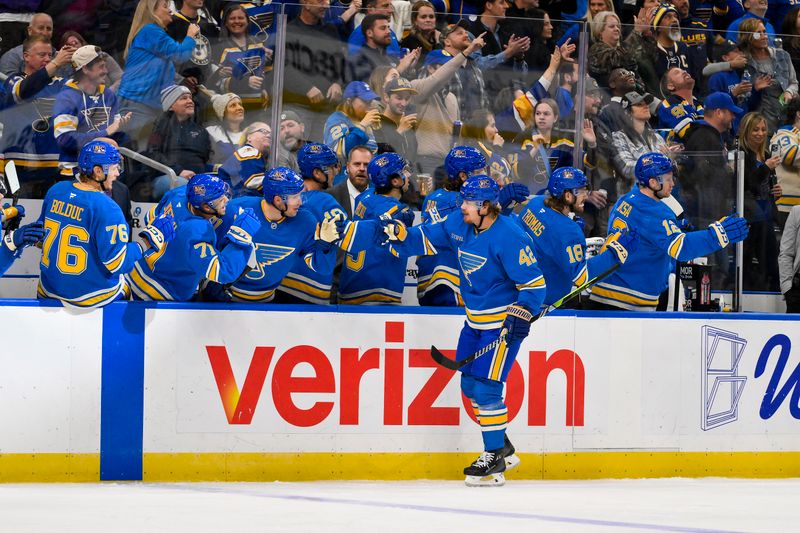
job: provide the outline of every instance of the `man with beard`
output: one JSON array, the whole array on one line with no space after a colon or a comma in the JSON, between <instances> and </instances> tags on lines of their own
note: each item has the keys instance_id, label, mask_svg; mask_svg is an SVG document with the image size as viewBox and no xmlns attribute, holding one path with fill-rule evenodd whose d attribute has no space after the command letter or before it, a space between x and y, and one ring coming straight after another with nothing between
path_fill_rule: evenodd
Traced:
<instances>
[{"instance_id":1,"label":"man with beard","mask_svg":"<svg viewBox=\"0 0 800 533\"><path fill-rule=\"evenodd\" d=\"M298 151L306 144L305 133L305 125L297 113L291 110L287 110L281 113L279 131L279 143L277 159L277 166L282 166L290 168L296 171L300 171L297 158Z\"/></svg>"},{"instance_id":2,"label":"man with beard","mask_svg":"<svg viewBox=\"0 0 800 533\"><path fill-rule=\"evenodd\" d=\"M398 63L396 58L387 54L387 49L391 42L390 16L380 14L371 14L363 18L360 28L365 38L365 45L355 54L351 55L348 61L348 70L349 80L366 81L377 66L386 66L397 67Z\"/></svg>"},{"instance_id":3,"label":"man with beard","mask_svg":"<svg viewBox=\"0 0 800 533\"><path fill-rule=\"evenodd\" d=\"M689 52L688 59L690 64L699 64L704 66L709 59L709 53L707 40L709 35L713 34L708 30L708 25L690 14L690 0L671 0L672 5L674 6L679 16L679 24L681 32L681 40L687 47Z\"/></svg>"},{"instance_id":4,"label":"man with beard","mask_svg":"<svg viewBox=\"0 0 800 533\"><path fill-rule=\"evenodd\" d=\"M404 78L394 78L387 83L383 91L383 97L384 109L380 119L381 123L380 128L375 130L375 138L381 152L386 151L392 151L401 154L409 163L413 169L417 151L417 142L415 132L417 124L417 115L416 111L407 112L411 107L409 103L411 98L419 92Z\"/></svg>"},{"instance_id":5,"label":"man with beard","mask_svg":"<svg viewBox=\"0 0 800 533\"><path fill-rule=\"evenodd\" d=\"M657 77L662 78L670 69L679 68L687 70L695 80L702 79L702 69L707 61L706 57L699 61L690 58L688 47L683 43L678 12L672 5L661 5L656 10L653 17L652 25L657 44L654 65Z\"/></svg>"},{"instance_id":6,"label":"man with beard","mask_svg":"<svg viewBox=\"0 0 800 533\"><path fill-rule=\"evenodd\" d=\"M366 190L370 184L367 172L368 165L372 157L372 152L368 146L360 145L352 148L349 153L346 165L346 171L347 179L329 190L330 194L334 197L344 210L349 218L352 218L356 197Z\"/></svg>"},{"instance_id":7,"label":"man with beard","mask_svg":"<svg viewBox=\"0 0 800 533\"><path fill-rule=\"evenodd\" d=\"M695 86L695 81L687 71L677 67L669 69L662 81L663 92L670 95L662 101L658 111L659 128L670 129L678 139L682 139L692 121L703 119L703 107L698 99L693 96L693 90Z\"/></svg>"}]
</instances>

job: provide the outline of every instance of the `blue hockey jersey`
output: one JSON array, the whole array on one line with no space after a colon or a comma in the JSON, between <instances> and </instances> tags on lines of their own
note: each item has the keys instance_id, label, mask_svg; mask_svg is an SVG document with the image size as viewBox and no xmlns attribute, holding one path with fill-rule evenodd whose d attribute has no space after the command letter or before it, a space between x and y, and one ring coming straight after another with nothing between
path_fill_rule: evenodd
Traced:
<instances>
[{"instance_id":1,"label":"blue hockey jersey","mask_svg":"<svg viewBox=\"0 0 800 533\"><path fill-rule=\"evenodd\" d=\"M324 143L330 147L338 156L343 166L346 162L350 150L355 146L362 145L366 145L375 153L378 147L373 132L366 132L362 129L356 126L353 122L347 115L340 111L336 111L328 117L324 126Z\"/></svg>"},{"instance_id":2,"label":"blue hockey jersey","mask_svg":"<svg viewBox=\"0 0 800 533\"><path fill-rule=\"evenodd\" d=\"M418 268L417 287L417 293L419 304L423 306L464 306L460 295L458 259L455 250L448 248L442 248L437 254L417 257L416 263ZM444 189L437 189L427 196L422 206L422 217L423 223L433 223L440 222L452 212L458 217L460 194L455 191L448 191Z\"/></svg>"},{"instance_id":3,"label":"blue hockey jersey","mask_svg":"<svg viewBox=\"0 0 800 533\"><path fill-rule=\"evenodd\" d=\"M98 93L94 95L89 95L83 92L74 80L69 80L61 91L57 94L53 110L54 122L54 135L60 151L59 160L59 166L62 175L73 177L73 170L77 165L78 152L83 145L99 137L109 137L107 127L118 113L117 98L113 91L100 84L98 88Z\"/></svg>"},{"instance_id":4,"label":"blue hockey jersey","mask_svg":"<svg viewBox=\"0 0 800 533\"><path fill-rule=\"evenodd\" d=\"M489 330L501 327L506 315L506 307L516 302L533 311L539 309L546 293L545 279L532 250L532 240L511 217L500 215L488 229L478 232L472 224L466 223L458 213L453 213L442 222L434 224L424 224L408 229L407 238L401 242L393 243L391 248L404 256L436 254L441 248L449 248L456 251L460 270L460 290L466 308L467 324L474 329Z\"/></svg>"},{"instance_id":5,"label":"blue hockey jersey","mask_svg":"<svg viewBox=\"0 0 800 533\"><path fill-rule=\"evenodd\" d=\"M354 243L358 251L347 244L347 235L343 241L343 247L347 252L340 279L339 292L339 304L400 304L405 283L407 258L401 258L388 247L371 247L372 235L368 233L357 232L355 238L360 242ZM382 218L394 218L408 207L395 198L377 194L372 190L367 190L356 198L353 219L370 221Z\"/></svg>"},{"instance_id":6,"label":"blue hockey jersey","mask_svg":"<svg viewBox=\"0 0 800 533\"><path fill-rule=\"evenodd\" d=\"M277 222L269 221L264 213L263 200L255 197L242 197L229 202L222 226L225 231L230 227L236 214L242 209L252 208L262 226L253 237L257 266L230 288L234 300L248 302L267 302L272 300L276 289L298 261L302 260L313 270L332 270L336 259L335 249L323 250L315 241L316 219L309 211L299 210L295 217L287 217Z\"/></svg>"},{"instance_id":7,"label":"blue hockey jersey","mask_svg":"<svg viewBox=\"0 0 800 533\"><path fill-rule=\"evenodd\" d=\"M264 157L255 147L246 144L234 152L232 156L226 160L218 170L218 176L230 185L235 197L246 196L262 196L263 184L266 168Z\"/></svg>"},{"instance_id":8,"label":"blue hockey jersey","mask_svg":"<svg viewBox=\"0 0 800 533\"><path fill-rule=\"evenodd\" d=\"M311 268L303 261L296 261L295 265L282 281L278 289L295 297L308 302L321 305L329 304L332 284L334 263L326 262L317 266L316 270ZM322 191L312 190L303 193L303 202L301 210L310 212L318 223L334 216L338 213L346 219L347 215L335 199L329 194Z\"/></svg>"},{"instance_id":9,"label":"blue hockey jersey","mask_svg":"<svg viewBox=\"0 0 800 533\"><path fill-rule=\"evenodd\" d=\"M13 263L16 258L16 254L9 249L6 245L4 241L0 241L0 276L1 278L10 267Z\"/></svg>"},{"instance_id":10,"label":"blue hockey jersey","mask_svg":"<svg viewBox=\"0 0 800 533\"><path fill-rule=\"evenodd\" d=\"M44 226L44 235L38 296L42 298L54 298L79 307L97 307L107 304L123 295L127 296L127 288L122 275L130 271L136 261L142 257L142 250L137 243L129 243L128 227L122 212L115 202L104 193L87 189L79 183L63 181L54 185L46 194L40 219Z\"/></svg>"},{"instance_id":11,"label":"blue hockey jersey","mask_svg":"<svg viewBox=\"0 0 800 533\"><path fill-rule=\"evenodd\" d=\"M144 300L188 301L193 298L202 279L224 284L234 282L245 269L252 250L241 246L227 246L221 251L217 252L217 237L210 221L190 213L178 220L175 237L160 250L148 250L134 266L133 270L126 276L135 297Z\"/></svg>"},{"instance_id":12,"label":"blue hockey jersey","mask_svg":"<svg viewBox=\"0 0 800 533\"><path fill-rule=\"evenodd\" d=\"M685 261L709 254L722 248L711 229L683 233L678 227L675 215L665 204L644 194L636 187L633 191L620 198L613 207L609 221L609 231L630 229L638 232L640 240L636 253L630 255L624 264L616 271L595 285L590 298L599 302L630 310L655 311L660 294L668 287L668 278L675 260Z\"/></svg>"},{"instance_id":13,"label":"blue hockey jersey","mask_svg":"<svg viewBox=\"0 0 800 533\"><path fill-rule=\"evenodd\" d=\"M577 224L567 216L545 205L545 198L540 196L532 199L520 214L517 220L520 225L530 236L533 242L532 249L545 278L548 291L542 304L550 305L569 293L574 286L582 285L592 278L612 267L617 262L611 250L601 253L587 261L584 256L585 237Z\"/></svg>"}]
</instances>

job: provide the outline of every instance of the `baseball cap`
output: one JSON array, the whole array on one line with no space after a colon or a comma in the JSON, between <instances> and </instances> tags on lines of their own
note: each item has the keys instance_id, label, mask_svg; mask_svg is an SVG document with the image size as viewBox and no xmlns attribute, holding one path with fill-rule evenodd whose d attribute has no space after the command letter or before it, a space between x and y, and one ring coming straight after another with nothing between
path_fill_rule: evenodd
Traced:
<instances>
[{"instance_id":1,"label":"baseball cap","mask_svg":"<svg viewBox=\"0 0 800 533\"><path fill-rule=\"evenodd\" d=\"M407 79L400 77L394 78L387 82L384 88L384 93L407 92L413 94L418 94L418 92L410 83Z\"/></svg>"},{"instance_id":2,"label":"baseball cap","mask_svg":"<svg viewBox=\"0 0 800 533\"><path fill-rule=\"evenodd\" d=\"M442 65L448 62L448 61L454 57L448 52L444 50L440 49L435 49L428 53L425 59L423 66L436 65Z\"/></svg>"},{"instance_id":3,"label":"baseball cap","mask_svg":"<svg viewBox=\"0 0 800 533\"><path fill-rule=\"evenodd\" d=\"M625 101L627 101L628 105L636 105L641 103L645 103L649 105L653 101L653 97L651 94L647 93L642 94L634 91L632 91L625 94L624 97Z\"/></svg>"},{"instance_id":4,"label":"baseball cap","mask_svg":"<svg viewBox=\"0 0 800 533\"><path fill-rule=\"evenodd\" d=\"M468 21L464 19L460 19L457 23L447 25L442 31L440 37L440 43L443 43L445 38L446 38L455 31L460 28L462 28L468 31Z\"/></svg>"},{"instance_id":5,"label":"baseball cap","mask_svg":"<svg viewBox=\"0 0 800 533\"><path fill-rule=\"evenodd\" d=\"M286 110L281 113L280 118L280 123L287 120L291 120L299 124L303 123L299 115L294 111L290 110Z\"/></svg>"},{"instance_id":6,"label":"baseball cap","mask_svg":"<svg viewBox=\"0 0 800 533\"><path fill-rule=\"evenodd\" d=\"M601 91L600 87L595 79L589 76L586 76L585 80L585 87L584 92L588 94L589 93L594 92Z\"/></svg>"},{"instance_id":7,"label":"baseball cap","mask_svg":"<svg viewBox=\"0 0 800 533\"><path fill-rule=\"evenodd\" d=\"M703 106L706 111L717 109L725 109L737 114L743 113L743 109L735 105L731 96L725 92L715 92L708 95L704 101Z\"/></svg>"},{"instance_id":8,"label":"baseball cap","mask_svg":"<svg viewBox=\"0 0 800 533\"><path fill-rule=\"evenodd\" d=\"M371 101L380 98L370 87L367 83L359 81L353 81L348 84L345 89L343 95L344 98L359 98L366 101Z\"/></svg>"},{"instance_id":9,"label":"baseball cap","mask_svg":"<svg viewBox=\"0 0 800 533\"><path fill-rule=\"evenodd\" d=\"M714 44L713 52L716 59L721 61L723 56L733 51L738 49L738 45L730 40L725 40L717 44Z\"/></svg>"},{"instance_id":10,"label":"baseball cap","mask_svg":"<svg viewBox=\"0 0 800 533\"><path fill-rule=\"evenodd\" d=\"M75 70L79 70L99 57L101 50L99 47L92 45L84 45L76 50L73 54L72 59L72 65Z\"/></svg>"}]
</instances>

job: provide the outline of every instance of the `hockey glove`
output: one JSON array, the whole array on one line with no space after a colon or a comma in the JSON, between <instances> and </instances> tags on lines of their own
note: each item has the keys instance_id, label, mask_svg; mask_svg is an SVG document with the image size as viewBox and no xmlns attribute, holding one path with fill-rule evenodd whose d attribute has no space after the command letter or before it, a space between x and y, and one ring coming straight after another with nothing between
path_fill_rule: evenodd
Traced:
<instances>
[{"instance_id":1,"label":"hockey glove","mask_svg":"<svg viewBox=\"0 0 800 533\"><path fill-rule=\"evenodd\" d=\"M524 202L528 197L530 193L529 189L525 184L512 182L506 185L500 190L499 197L499 202L503 210L509 209L513 208L516 204Z\"/></svg>"},{"instance_id":2,"label":"hockey glove","mask_svg":"<svg viewBox=\"0 0 800 533\"><path fill-rule=\"evenodd\" d=\"M32 245L42 240L44 233L42 222L36 222L23 226L16 230L9 233L5 238L5 244L12 252L17 250L19 248Z\"/></svg>"},{"instance_id":3,"label":"hockey glove","mask_svg":"<svg viewBox=\"0 0 800 533\"><path fill-rule=\"evenodd\" d=\"M25 215L25 208L21 205L12 206L9 204L5 204L1 210L0 208L0 219L4 229L7 231L13 231L20 227L21 220Z\"/></svg>"},{"instance_id":4,"label":"hockey glove","mask_svg":"<svg viewBox=\"0 0 800 533\"><path fill-rule=\"evenodd\" d=\"M163 214L154 219L154 220L139 233L140 237L146 240L153 249L160 250L170 241L175 237L175 224L174 219L171 215Z\"/></svg>"},{"instance_id":5,"label":"hockey glove","mask_svg":"<svg viewBox=\"0 0 800 533\"><path fill-rule=\"evenodd\" d=\"M577 224L581 231L583 233L585 229L585 222L583 218L577 215L576 214L572 220Z\"/></svg>"},{"instance_id":6,"label":"hockey glove","mask_svg":"<svg viewBox=\"0 0 800 533\"><path fill-rule=\"evenodd\" d=\"M585 239L585 243L584 256L587 260L599 254L601 250L605 243L605 239L602 237L590 237Z\"/></svg>"},{"instance_id":7,"label":"hockey glove","mask_svg":"<svg viewBox=\"0 0 800 533\"><path fill-rule=\"evenodd\" d=\"M501 334L505 333L507 343L521 341L527 337L529 333L533 316L531 312L523 306L516 303L507 307L507 315L503 323Z\"/></svg>"},{"instance_id":8,"label":"hockey glove","mask_svg":"<svg viewBox=\"0 0 800 533\"><path fill-rule=\"evenodd\" d=\"M408 234L406 227L402 222L395 220L391 220L379 219L378 222L382 231L377 233L377 240L382 244L397 242L403 242L406 238Z\"/></svg>"},{"instance_id":9,"label":"hockey glove","mask_svg":"<svg viewBox=\"0 0 800 533\"><path fill-rule=\"evenodd\" d=\"M405 227L409 227L413 225L415 217L414 215L414 211L406 207L399 212L394 218L402 223Z\"/></svg>"},{"instance_id":10,"label":"hockey glove","mask_svg":"<svg viewBox=\"0 0 800 533\"><path fill-rule=\"evenodd\" d=\"M737 215L730 215L709 225L709 230L715 237L721 248L725 248L728 244L740 242L746 238L749 232L749 226L746 219Z\"/></svg>"},{"instance_id":11,"label":"hockey glove","mask_svg":"<svg viewBox=\"0 0 800 533\"><path fill-rule=\"evenodd\" d=\"M249 248L253 245L252 239L252 235L256 233L260 228L261 224L256 217L254 212L251 208L247 208L240 211L234 220L234 222L226 234L226 237L231 244L242 247Z\"/></svg>"},{"instance_id":12,"label":"hockey glove","mask_svg":"<svg viewBox=\"0 0 800 533\"><path fill-rule=\"evenodd\" d=\"M635 252L638 247L639 241L638 233L635 231L617 232L609 236L606 245L607 249L613 253L620 264L624 264L628 257L629 253Z\"/></svg>"},{"instance_id":13,"label":"hockey glove","mask_svg":"<svg viewBox=\"0 0 800 533\"><path fill-rule=\"evenodd\" d=\"M325 252L326 251L335 248L337 243L346 231L350 222L346 220L346 216L342 212L337 212L331 215L330 212L325 214L324 220L318 224L315 233L315 238Z\"/></svg>"}]
</instances>

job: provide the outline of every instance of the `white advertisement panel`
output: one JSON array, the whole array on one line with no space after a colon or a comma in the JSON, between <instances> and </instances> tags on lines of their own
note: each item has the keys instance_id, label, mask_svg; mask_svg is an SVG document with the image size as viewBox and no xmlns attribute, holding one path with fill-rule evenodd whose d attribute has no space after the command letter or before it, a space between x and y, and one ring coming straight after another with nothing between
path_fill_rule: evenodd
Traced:
<instances>
[{"instance_id":1,"label":"white advertisement panel","mask_svg":"<svg viewBox=\"0 0 800 533\"><path fill-rule=\"evenodd\" d=\"M102 311L76 311L54 308L0 306L0 336L2 343L0 354L0 389L2 396L0 407L0 453L99 453L100 427Z\"/></svg>"},{"instance_id":2,"label":"white advertisement panel","mask_svg":"<svg viewBox=\"0 0 800 533\"><path fill-rule=\"evenodd\" d=\"M463 318L456 315L411 315L232 311L154 310L147 311L144 452L241 452L470 451L480 442L479 431L459 393L459 375L436 367L428 354L431 343L453 356ZM800 338L800 321L746 320L579 318L552 315L535 324L518 357L507 386L507 402L512 419L509 431L518 447L530 453L605 450L707 451L800 450L800 356L791 352L791 338Z\"/></svg>"}]
</instances>

